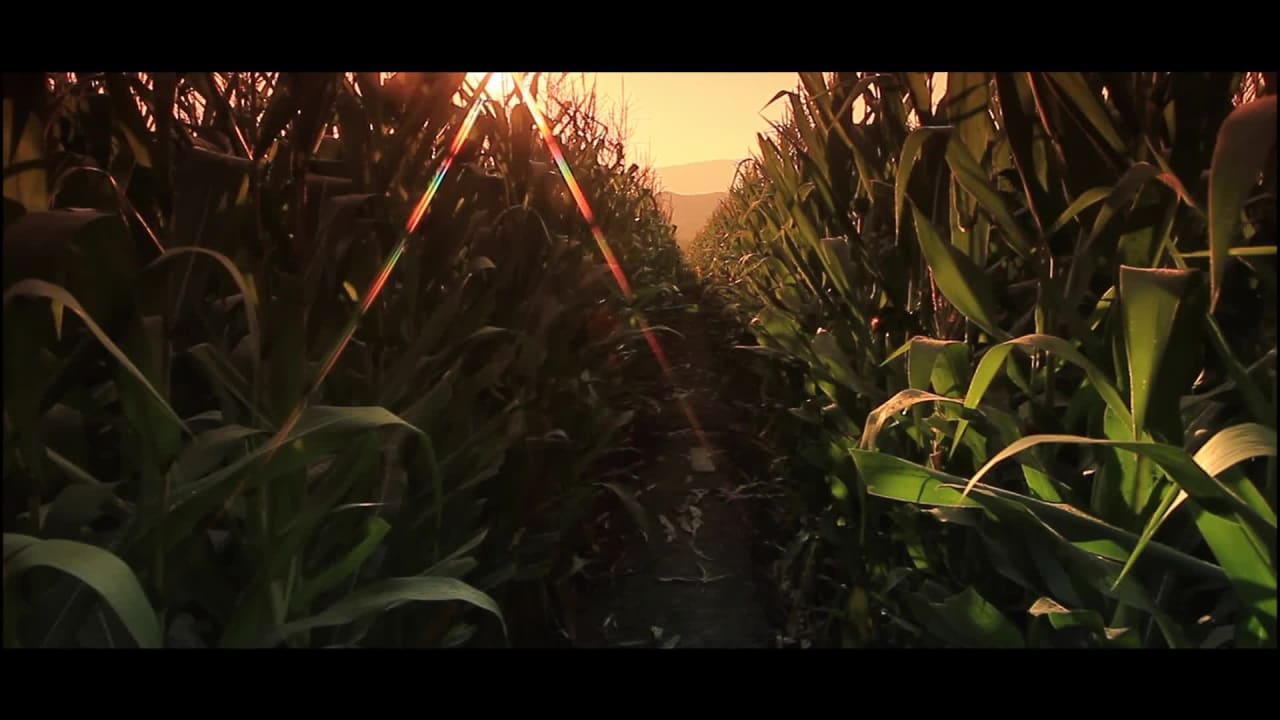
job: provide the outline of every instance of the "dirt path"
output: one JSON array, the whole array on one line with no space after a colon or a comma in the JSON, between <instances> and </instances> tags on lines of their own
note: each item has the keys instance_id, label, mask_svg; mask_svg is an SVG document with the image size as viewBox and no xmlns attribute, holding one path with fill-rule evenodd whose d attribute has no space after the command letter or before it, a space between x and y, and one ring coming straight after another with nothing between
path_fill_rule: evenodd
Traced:
<instances>
[{"instance_id":1,"label":"dirt path","mask_svg":"<svg viewBox=\"0 0 1280 720\"><path fill-rule=\"evenodd\" d=\"M742 495L748 491L735 436L745 430L736 423L729 358L712 346L718 339L710 314L688 311L691 300L686 293L670 310L653 314L651 322L677 330L684 339L666 333L660 336L675 369L677 390L654 383L653 396L662 411L642 421L640 449L646 454L635 483L629 483L649 518L648 540L638 532L627 533L615 551L610 570L593 580L576 612L576 647L773 647L773 632L767 618L765 594L758 582L751 530ZM673 393L681 391L703 425L714 448L714 472L695 472L690 453L700 446Z\"/></svg>"}]
</instances>

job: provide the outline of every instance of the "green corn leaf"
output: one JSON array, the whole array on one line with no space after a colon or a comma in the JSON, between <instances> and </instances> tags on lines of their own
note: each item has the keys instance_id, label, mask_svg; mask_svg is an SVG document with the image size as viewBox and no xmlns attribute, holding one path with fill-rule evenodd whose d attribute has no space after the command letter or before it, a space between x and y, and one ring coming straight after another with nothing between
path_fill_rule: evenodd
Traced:
<instances>
[{"instance_id":1,"label":"green corn leaf","mask_svg":"<svg viewBox=\"0 0 1280 720\"><path fill-rule=\"evenodd\" d=\"M940 291L960 312L992 336L1003 338L1009 336L996 324L997 306L994 293L982 269L957 249L940 238L932 224L920 211L912 206L918 241Z\"/></svg>"},{"instance_id":2,"label":"green corn leaf","mask_svg":"<svg viewBox=\"0 0 1280 720\"><path fill-rule=\"evenodd\" d=\"M118 616L141 648L160 648L163 642L162 633L157 616L132 570L119 557L104 549L83 543L60 539L42 540L28 536L5 533L4 538L5 566L5 586L33 567L49 567L77 578L93 589Z\"/></svg>"}]
</instances>

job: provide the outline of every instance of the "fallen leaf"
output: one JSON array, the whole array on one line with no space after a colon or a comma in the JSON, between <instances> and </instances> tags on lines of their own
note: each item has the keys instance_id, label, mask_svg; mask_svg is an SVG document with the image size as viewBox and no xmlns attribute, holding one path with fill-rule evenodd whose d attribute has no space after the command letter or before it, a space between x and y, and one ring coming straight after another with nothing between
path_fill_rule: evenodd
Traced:
<instances>
[{"instance_id":1,"label":"fallen leaf","mask_svg":"<svg viewBox=\"0 0 1280 720\"><path fill-rule=\"evenodd\" d=\"M665 515L659 515L659 519L665 530L667 542L673 542L677 536L677 532L675 527Z\"/></svg>"},{"instance_id":2,"label":"fallen leaf","mask_svg":"<svg viewBox=\"0 0 1280 720\"><path fill-rule=\"evenodd\" d=\"M711 458L710 452L705 448L695 448L690 451L689 455L692 469L698 473L711 473L715 472L715 466Z\"/></svg>"}]
</instances>

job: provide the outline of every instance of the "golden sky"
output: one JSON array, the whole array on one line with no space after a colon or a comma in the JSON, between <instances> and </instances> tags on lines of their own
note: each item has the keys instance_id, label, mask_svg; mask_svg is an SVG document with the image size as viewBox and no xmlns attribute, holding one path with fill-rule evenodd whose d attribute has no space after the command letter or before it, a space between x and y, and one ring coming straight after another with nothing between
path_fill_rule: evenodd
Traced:
<instances>
[{"instance_id":1,"label":"golden sky","mask_svg":"<svg viewBox=\"0 0 1280 720\"><path fill-rule=\"evenodd\" d=\"M630 130L629 153L638 161L658 167L724 159L743 159L757 149L755 134L769 129L766 119L781 120L785 100L778 101L762 112L763 107L778 90L794 89L798 79L797 73L732 73L668 72L664 73L581 73L588 83L595 82L602 109L621 108L625 98L627 126Z\"/></svg>"}]
</instances>

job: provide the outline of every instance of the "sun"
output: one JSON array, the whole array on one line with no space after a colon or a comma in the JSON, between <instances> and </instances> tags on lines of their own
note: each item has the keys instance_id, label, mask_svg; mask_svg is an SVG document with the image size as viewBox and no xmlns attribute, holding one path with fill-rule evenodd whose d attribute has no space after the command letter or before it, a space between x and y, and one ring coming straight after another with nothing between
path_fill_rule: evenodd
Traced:
<instances>
[{"instance_id":1,"label":"sun","mask_svg":"<svg viewBox=\"0 0 1280 720\"><path fill-rule=\"evenodd\" d=\"M491 98L498 99L504 98L515 92L515 82L512 73L500 72L495 72L491 74L485 89ZM467 73L467 82L473 86L481 82L486 74L482 72Z\"/></svg>"}]
</instances>

